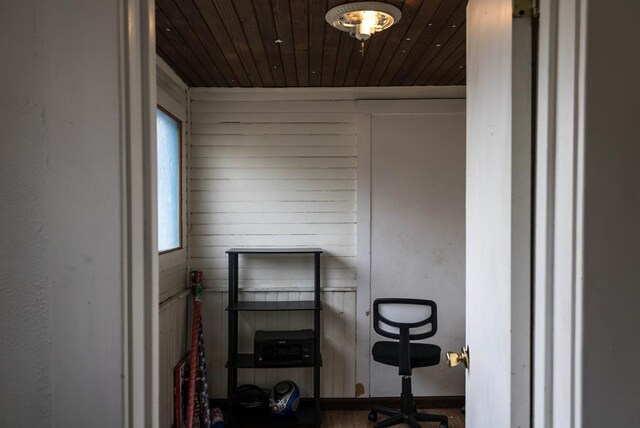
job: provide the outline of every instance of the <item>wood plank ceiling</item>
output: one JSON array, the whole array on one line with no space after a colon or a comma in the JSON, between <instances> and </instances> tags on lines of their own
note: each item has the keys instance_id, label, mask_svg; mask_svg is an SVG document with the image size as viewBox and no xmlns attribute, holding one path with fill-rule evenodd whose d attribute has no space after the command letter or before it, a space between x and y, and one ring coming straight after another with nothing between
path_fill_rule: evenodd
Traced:
<instances>
[{"instance_id":1,"label":"wood plank ceiling","mask_svg":"<svg viewBox=\"0 0 640 428\"><path fill-rule=\"evenodd\" d=\"M346 0L156 0L156 29L157 53L192 87L319 87L465 85L465 11L467 0L386 0L402 10L402 19L395 26L371 37L362 54L357 40L327 24L324 18L326 11Z\"/></svg>"}]
</instances>

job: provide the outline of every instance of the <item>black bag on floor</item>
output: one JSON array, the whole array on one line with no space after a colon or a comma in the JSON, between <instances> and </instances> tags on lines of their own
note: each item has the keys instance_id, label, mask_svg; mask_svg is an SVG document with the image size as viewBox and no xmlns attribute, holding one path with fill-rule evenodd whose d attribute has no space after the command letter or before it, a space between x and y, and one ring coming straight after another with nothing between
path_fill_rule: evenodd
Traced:
<instances>
[{"instance_id":1,"label":"black bag on floor","mask_svg":"<svg viewBox=\"0 0 640 428\"><path fill-rule=\"evenodd\" d=\"M253 421L259 421L267 419L270 414L270 407L269 403L270 393L255 385L250 384L246 384L238 387L235 392L233 401L235 406L234 411L235 414L242 415L243 419L247 419Z\"/></svg>"}]
</instances>

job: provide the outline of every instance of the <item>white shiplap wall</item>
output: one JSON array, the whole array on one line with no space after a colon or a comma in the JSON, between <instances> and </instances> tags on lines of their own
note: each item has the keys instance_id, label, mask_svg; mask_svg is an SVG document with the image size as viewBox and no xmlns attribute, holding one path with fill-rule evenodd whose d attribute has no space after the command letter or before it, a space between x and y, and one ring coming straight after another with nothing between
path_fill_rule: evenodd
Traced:
<instances>
[{"instance_id":1,"label":"white shiplap wall","mask_svg":"<svg viewBox=\"0 0 640 428\"><path fill-rule=\"evenodd\" d=\"M206 290L203 306L211 394L215 397L226 397L226 346L227 258L225 252L229 247L254 246L323 247L322 280L324 302L322 348L324 363L321 390L324 397L352 397L355 389L356 225L356 141L355 102L327 92L302 91L270 92L191 89L191 102L189 189L189 268L203 270ZM291 300L309 298L313 280L313 258L290 256L241 256L239 272L243 298L249 300ZM311 315L303 313L241 314L241 350L251 351L254 329L295 329L311 327ZM298 383L306 396L312 389L310 369L283 370L240 370L239 382L271 387L279 380L290 378Z\"/></svg>"}]
</instances>

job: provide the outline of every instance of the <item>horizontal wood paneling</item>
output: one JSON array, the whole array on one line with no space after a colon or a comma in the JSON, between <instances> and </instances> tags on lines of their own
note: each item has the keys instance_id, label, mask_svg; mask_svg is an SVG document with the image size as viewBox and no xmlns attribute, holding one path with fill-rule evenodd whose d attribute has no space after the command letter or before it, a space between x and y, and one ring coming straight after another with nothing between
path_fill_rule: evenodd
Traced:
<instances>
[{"instance_id":1,"label":"horizontal wood paneling","mask_svg":"<svg viewBox=\"0 0 640 428\"><path fill-rule=\"evenodd\" d=\"M328 135L307 135L305 139L301 140L298 135L254 135L250 136L244 135L209 135L195 135L190 139L193 146L256 146L264 145L269 146L309 146L320 147L327 146L331 147L342 146L351 146L353 141L351 136ZM312 159L314 163L317 160ZM291 162L291 159L286 160ZM199 166L195 164L192 166Z\"/></svg>"},{"instance_id":2,"label":"horizontal wood paneling","mask_svg":"<svg viewBox=\"0 0 640 428\"><path fill-rule=\"evenodd\" d=\"M214 93L208 93L204 91L200 91L193 94L191 105L192 112L230 112L234 113L273 112L291 112L296 113L301 112L324 113L347 112L353 112L355 108L355 102L350 100L333 100L311 103L307 101L287 100L271 100L274 95L268 94L264 97L268 100L253 99L238 101L234 93L231 99L224 99L226 94ZM252 94L252 99L255 95L256 94Z\"/></svg>"},{"instance_id":3,"label":"horizontal wood paneling","mask_svg":"<svg viewBox=\"0 0 640 428\"><path fill-rule=\"evenodd\" d=\"M197 191L210 191L214 190L225 191L310 191L336 191L355 190L356 186L353 180L345 179L308 180L298 179L294 180L282 179L261 180L253 179L244 179L242 180L194 180L190 183L192 187L191 192L192 197L197 197ZM318 212L316 211L307 211L307 208L300 208L305 212ZM327 212L329 207L318 211Z\"/></svg>"},{"instance_id":4,"label":"horizontal wood paneling","mask_svg":"<svg viewBox=\"0 0 640 428\"><path fill-rule=\"evenodd\" d=\"M193 123L191 126L191 131L193 135L203 134L226 135L355 135L355 124L351 123L322 122L320 123L289 123L285 122L271 123L257 123L245 122L240 114L236 116L237 122L229 123ZM224 148L211 147L199 148L197 149L214 152L206 157L212 157L221 156L216 153ZM314 151L308 156L319 156ZM292 154L289 156L302 156L299 154ZM279 147L270 147L276 151Z\"/></svg>"},{"instance_id":5,"label":"horizontal wood paneling","mask_svg":"<svg viewBox=\"0 0 640 428\"><path fill-rule=\"evenodd\" d=\"M353 236L331 235L271 235L267 234L253 235L217 235L207 234L205 235L192 235L191 244L194 248L197 247L210 245L215 243L218 246L237 247L250 247L254 246L263 247L277 246L294 247L309 247L312 240L314 246L353 246ZM326 257L331 257L331 253L327 253ZM268 233L268 228L265 228L265 232ZM249 203L247 207L252 206Z\"/></svg>"},{"instance_id":6,"label":"horizontal wood paneling","mask_svg":"<svg viewBox=\"0 0 640 428\"><path fill-rule=\"evenodd\" d=\"M202 247L203 246L194 247L191 251L192 258L203 257L224 257L220 256L230 247L221 245L214 246ZM326 246L322 247L325 252L334 255L339 260L340 260L346 257L355 257L356 254L355 247L351 246ZM324 264L328 263L325 259Z\"/></svg>"},{"instance_id":7,"label":"horizontal wood paneling","mask_svg":"<svg viewBox=\"0 0 640 428\"><path fill-rule=\"evenodd\" d=\"M272 269L275 267L283 267L290 264L295 266L299 269L306 271L313 268L313 261L312 257L296 256L285 258L254 255L251 257L244 257L242 265L240 269L244 271L256 269ZM322 260L323 272L329 270L336 269L355 268L356 262L354 255L345 257L333 257ZM228 257L206 257L206 252L201 252L197 258L204 258L209 269L228 269ZM194 258L193 263L197 263Z\"/></svg>"},{"instance_id":8,"label":"horizontal wood paneling","mask_svg":"<svg viewBox=\"0 0 640 428\"><path fill-rule=\"evenodd\" d=\"M356 146L355 103L348 101L319 100L315 101L293 100L287 95L272 94L271 102L256 93L260 101L211 100L208 92L196 91L192 96L192 139L189 175L190 247L190 267L205 271L205 286L220 286L227 277L224 249L233 246L310 246L329 247L323 257L323 278L334 286L355 287L355 270L354 266L356 227ZM282 279L283 284L293 285L297 279L305 287L314 277L308 261L291 256L276 262L258 261L261 267L245 269L241 262L240 283L257 287L262 279L272 286Z\"/></svg>"},{"instance_id":9,"label":"horizontal wood paneling","mask_svg":"<svg viewBox=\"0 0 640 428\"><path fill-rule=\"evenodd\" d=\"M213 171L210 169L193 169L192 174L194 185L204 187L208 185L207 180L233 179L254 180L258 179L263 180L315 180L319 179L328 180L352 180L356 178L356 171L354 167L336 168L326 168L304 167L295 168L285 167L270 167L266 168L244 167L231 168L225 167L220 167ZM277 197L281 200L287 200L287 195L283 195L272 193L271 198ZM243 199L238 196L233 199ZM305 195L299 195L299 197L305 197ZM198 183L197 180L204 180ZM321 199L326 199L326 195Z\"/></svg>"},{"instance_id":10,"label":"horizontal wood paneling","mask_svg":"<svg viewBox=\"0 0 640 428\"><path fill-rule=\"evenodd\" d=\"M322 346L324 358L321 391L324 397L354 397L355 383L356 213L356 155L355 103L351 101L323 101L283 100L273 95L271 100L251 101L211 100L209 94L195 91L192 102L192 138L189 178L190 269L203 270L206 291L203 304L211 396L218 398L226 397L226 344L228 261L225 252L229 247L248 246L285 246L322 247L322 283L324 300ZM242 298L249 300L285 300L312 299L313 273L313 258L308 256L275 256L252 255L241 256L239 275ZM240 351L253 352L253 336L256 329L299 329L312 327L311 313L241 313L240 318ZM312 391L312 369L271 369L267 370L240 370L238 384L251 383L270 388L282 379L292 379L301 387L303 395L310 396Z\"/></svg>"},{"instance_id":11,"label":"horizontal wood paneling","mask_svg":"<svg viewBox=\"0 0 640 428\"><path fill-rule=\"evenodd\" d=\"M315 112L243 112L242 115L243 122L248 123L316 123L320 122L337 123L350 123L343 113L337 112L324 112L321 116ZM222 113L200 112L196 112L191 115L191 123L233 123L238 121L238 113L220 112Z\"/></svg>"},{"instance_id":12,"label":"horizontal wood paneling","mask_svg":"<svg viewBox=\"0 0 640 428\"><path fill-rule=\"evenodd\" d=\"M194 235L217 235L215 236L228 235L234 236L241 235L255 236L264 235L268 236L275 235L310 235L345 236L354 235L356 229L355 224L315 224L311 223L291 224L283 224L277 223L268 225L268 229L266 229L264 224L229 224L225 225L211 224L200 225L192 223L191 230Z\"/></svg>"},{"instance_id":13,"label":"horizontal wood paneling","mask_svg":"<svg viewBox=\"0 0 640 428\"><path fill-rule=\"evenodd\" d=\"M221 192L215 191L201 192L197 192L195 198L199 202L198 198L224 202L243 202L257 199L261 202L338 202L351 201L354 196L354 190L344 190L340 191L328 190L326 191L293 191L271 192L264 192L260 194L248 195L244 193L231 191ZM349 169L349 175L345 172L341 172L342 178L347 179L355 179L355 172L353 169ZM300 177L301 173L295 174L296 171L286 171L281 174L289 173L294 178L308 178L306 177ZM235 174L227 174L227 179L236 178L236 175L246 170L234 170ZM305 171L311 171L311 175L315 175L315 170L306 169ZM198 224L198 217L192 219ZM214 222L203 220L205 224ZM213 175L210 170L204 172ZM321 176L316 178L326 178ZM211 221L216 218L210 218Z\"/></svg>"},{"instance_id":14,"label":"horizontal wood paneling","mask_svg":"<svg viewBox=\"0 0 640 428\"><path fill-rule=\"evenodd\" d=\"M234 158L238 157L245 158L301 157L305 158L326 157L355 157L355 146L312 146L303 144L299 146L279 146L275 141L272 145L260 144L251 146L243 144L238 146L226 145L200 145L192 147L192 157L197 158ZM345 126L338 128L331 128L325 124L309 125L297 125L281 124L259 125L254 126L251 124L239 123L233 125L233 133L230 129L231 125L206 125L192 125L192 133L197 134L203 134L224 135L229 133L235 135L249 134L262 135L280 135L287 134L296 135L300 140L310 135L355 135L355 130L353 126Z\"/></svg>"},{"instance_id":15,"label":"horizontal wood paneling","mask_svg":"<svg viewBox=\"0 0 640 428\"><path fill-rule=\"evenodd\" d=\"M321 373L321 397L355 397L355 290L322 292L323 301L321 350L323 357L323 365ZM202 311L203 315L210 393L213 398L226 398L226 379L227 341L226 337L228 292L204 292ZM253 352L253 338L256 329L277 330L311 328L313 323L311 313L299 312L288 312L274 313L257 312L253 313L240 313L239 318L239 352ZM239 385L247 383L256 384L265 388L271 388L279 381L289 379L297 383L304 397L312 396L312 370L307 368L299 369L239 369L238 381ZM312 291L278 292L241 292L241 299L253 301L272 301L313 299Z\"/></svg>"},{"instance_id":16,"label":"horizontal wood paneling","mask_svg":"<svg viewBox=\"0 0 640 428\"><path fill-rule=\"evenodd\" d=\"M185 259L177 265L166 269L161 269L159 277L159 284L160 292L159 301L162 302L175 295L186 288L187 276L187 263Z\"/></svg>"},{"instance_id":17,"label":"horizontal wood paneling","mask_svg":"<svg viewBox=\"0 0 640 428\"><path fill-rule=\"evenodd\" d=\"M197 223L204 224L253 224L261 222L277 224L280 223L290 223L301 219L318 224L329 223L327 224L338 223L350 223L356 221L356 213L348 212L317 212L305 213L301 216L297 213L271 213L260 212L256 213L227 213L207 214L200 214L196 213L192 214L192 220Z\"/></svg>"}]
</instances>

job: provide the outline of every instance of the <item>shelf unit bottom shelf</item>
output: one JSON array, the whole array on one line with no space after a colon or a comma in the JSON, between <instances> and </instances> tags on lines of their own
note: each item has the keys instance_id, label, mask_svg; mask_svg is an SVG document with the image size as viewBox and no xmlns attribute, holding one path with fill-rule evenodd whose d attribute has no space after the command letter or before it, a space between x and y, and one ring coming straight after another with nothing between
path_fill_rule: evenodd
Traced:
<instances>
[{"instance_id":1,"label":"shelf unit bottom shelf","mask_svg":"<svg viewBox=\"0 0 640 428\"><path fill-rule=\"evenodd\" d=\"M317 426L314 416L314 409L312 400L307 399L302 401L294 415L288 417L270 416L266 418L254 419L250 419L238 418L229 425L233 427L242 427L287 426L294 426L298 427L311 426Z\"/></svg>"}]
</instances>

